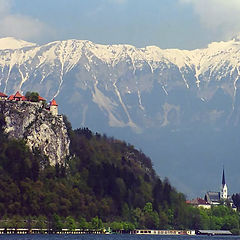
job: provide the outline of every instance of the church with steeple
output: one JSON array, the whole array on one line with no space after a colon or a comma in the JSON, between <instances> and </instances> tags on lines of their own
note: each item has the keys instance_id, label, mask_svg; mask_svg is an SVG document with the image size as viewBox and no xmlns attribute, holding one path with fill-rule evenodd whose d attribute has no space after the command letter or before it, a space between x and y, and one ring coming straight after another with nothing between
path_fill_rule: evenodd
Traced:
<instances>
[{"instance_id":1,"label":"church with steeple","mask_svg":"<svg viewBox=\"0 0 240 240\"><path fill-rule=\"evenodd\" d=\"M227 185L225 179L225 172L223 167L222 180L222 182L220 190L220 192L216 192L208 191L205 196L205 200L208 204L213 205L218 205L222 203L227 203L227 202L234 208L233 202L231 196L228 195L228 190Z\"/></svg>"},{"instance_id":2,"label":"church with steeple","mask_svg":"<svg viewBox=\"0 0 240 240\"><path fill-rule=\"evenodd\" d=\"M222 180L220 190L219 192L208 191L205 195L204 199L202 198L197 198L192 200L188 200L186 201L187 203L197 207L199 207L207 209L211 208L211 206L216 206L222 204L228 205L229 204L235 212L237 210L236 206L233 203L232 197L228 195L228 188L225 179L225 172L223 167L222 177Z\"/></svg>"}]
</instances>

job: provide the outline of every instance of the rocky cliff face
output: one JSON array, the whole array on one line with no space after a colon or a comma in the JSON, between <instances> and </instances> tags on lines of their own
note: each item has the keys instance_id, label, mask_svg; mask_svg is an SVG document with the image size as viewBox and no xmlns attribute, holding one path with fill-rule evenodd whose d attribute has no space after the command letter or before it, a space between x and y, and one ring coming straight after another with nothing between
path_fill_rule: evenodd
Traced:
<instances>
[{"instance_id":1,"label":"rocky cliff face","mask_svg":"<svg viewBox=\"0 0 240 240\"><path fill-rule=\"evenodd\" d=\"M57 163L64 163L65 158L69 155L69 147L70 141L67 132L66 127L63 121L61 116L53 116L50 112L45 109L41 103L21 102L0 101L0 109L1 113L5 116L6 125L5 130L9 137L20 139L25 139L30 149L36 148L40 149L43 153L49 157L50 164L54 165Z\"/></svg>"}]
</instances>

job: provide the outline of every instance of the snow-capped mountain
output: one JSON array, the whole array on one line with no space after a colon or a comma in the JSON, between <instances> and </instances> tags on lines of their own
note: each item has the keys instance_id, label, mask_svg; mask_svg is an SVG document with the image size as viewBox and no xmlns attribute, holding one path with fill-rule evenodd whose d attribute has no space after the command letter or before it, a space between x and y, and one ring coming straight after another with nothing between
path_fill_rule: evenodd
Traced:
<instances>
[{"instance_id":1,"label":"snow-capped mountain","mask_svg":"<svg viewBox=\"0 0 240 240\"><path fill-rule=\"evenodd\" d=\"M11 49L18 49L26 47L35 46L37 45L34 43L32 43L21 40L11 37L7 37L5 38L1 38L0 41L0 50Z\"/></svg>"},{"instance_id":2,"label":"snow-capped mountain","mask_svg":"<svg viewBox=\"0 0 240 240\"><path fill-rule=\"evenodd\" d=\"M41 96L49 99L56 98L63 113L67 114L75 127L87 126L91 129L126 139L146 151L152 158L156 167L161 175L169 176L170 180L186 193L192 191L186 188L198 184L198 189L203 189L208 186L198 183L202 176L200 173L211 171L215 169L214 176L218 176L217 167L221 170L222 164L228 165L227 158L233 161L238 151L238 136L240 113L239 85L240 69L240 42L237 37L227 42L216 42L209 44L207 48L190 51L174 49L161 49L155 46L139 48L129 45L105 45L95 44L89 41L73 40L51 42L44 45L39 45L11 38L0 39L0 91L10 94L18 90L25 92L30 90L39 92ZM188 165L187 171L193 171L198 163L201 162L196 180L189 183L184 165ZM236 139L233 145L227 147L232 138ZM216 165L210 165L215 161Z\"/></svg>"}]
</instances>

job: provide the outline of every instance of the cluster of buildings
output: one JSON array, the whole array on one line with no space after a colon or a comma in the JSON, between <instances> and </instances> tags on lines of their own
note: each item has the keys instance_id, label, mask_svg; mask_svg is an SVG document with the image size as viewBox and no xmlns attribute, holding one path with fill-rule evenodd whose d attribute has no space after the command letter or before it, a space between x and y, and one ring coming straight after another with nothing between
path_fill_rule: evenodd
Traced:
<instances>
[{"instance_id":1,"label":"cluster of buildings","mask_svg":"<svg viewBox=\"0 0 240 240\"><path fill-rule=\"evenodd\" d=\"M11 95L9 96L1 92L0 93L0 100L3 101L20 102L31 102L31 100L27 99L26 96L22 95L18 90L14 95ZM57 116L58 114L58 105L55 100L56 99L54 99L50 101L50 103L45 106L45 109L49 111L54 115ZM38 96L38 102L41 103L45 103L46 101L47 100L40 96Z\"/></svg>"},{"instance_id":2,"label":"cluster of buildings","mask_svg":"<svg viewBox=\"0 0 240 240\"><path fill-rule=\"evenodd\" d=\"M207 209L211 208L211 206L214 206L219 205L224 203L224 204L228 203L232 208L232 209L236 211L237 209L235 205L233 203L231 196L228 195L228 190L227 185L225 179L225 175L224 170L223 168L222 181L221 188L220 192L217 192L209 191L206 193L204 198L197 198L192 200L188 200L187 203L197 207L201 207Z\"/></svg>"}]
</instances>

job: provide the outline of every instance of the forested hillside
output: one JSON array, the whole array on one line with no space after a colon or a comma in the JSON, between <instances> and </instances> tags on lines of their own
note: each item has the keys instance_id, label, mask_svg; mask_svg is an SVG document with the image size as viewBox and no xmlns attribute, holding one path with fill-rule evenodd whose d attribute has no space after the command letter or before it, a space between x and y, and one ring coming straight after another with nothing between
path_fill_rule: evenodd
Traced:
<instances>
[{"instance_id":1,"label":"forested hillside","mask_svg":"<svg viewBox=\"0 0 240 240\"><path fill-rule=\"evenodd\" d=\"M161 180L153 170L151 160L141 152L137 150L131 145L119 140L92 132L87 128L73 130L65 116L64 120L71 140L70 151L71 155L66 161L64 165L51 166L46 156L36 149L32 153L23 141L10 139L2 132L5 123L4 116L0 114L0 205L1 227L8 226L26 226L18 224L27 219L35 219L35 227L47 226L47 222L75 222L77 227L84 228L99 228L103 222L108 223L114 229L144 228L159 229L173 228L180 229L196 229L214 226L218 229L227 227L223 219L221 225L212 224L219 221L217 217L211 217L212 213L208 213L186 205L184 196L173 188L167 180ZM239 228L239 216L235 215L233 228Z\"/></svg>"},{"instance_id":2,"label":"forested hillside","mask_svg":"<svg viewBox=\"0 0 240 240\"><path fill-rule=\"evenodd\" d=\"M140 151L136 150L134 146L107 136L92 132L87 128L72 130L71 124L64 118L71 141L70 150L71 155L63 165L50 166L47 156L42 155L36 148L32 153L23 141L10 139L2 132L5 123L3 114L1 115L0 168L0 215L11 217L18 215L23 217L44 215L42 216L49 217L55 214L64 217L71 216L76 219L83 218L90 220L97 216L104 221L128 221L137 225L151 228L172 225L177 227L184 219L183 207L185 203L183 195L176 192L167 180L162 181L153 170L151 160Z\"/></svg>"}]
</instances>

